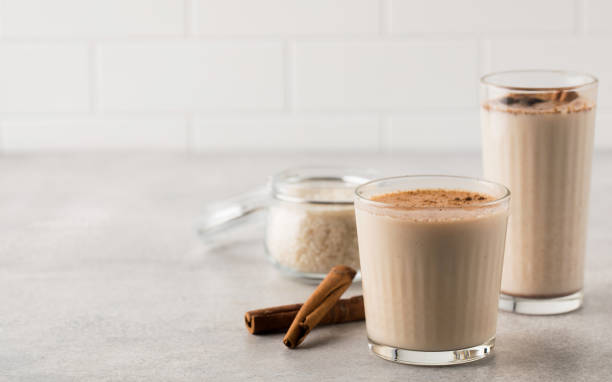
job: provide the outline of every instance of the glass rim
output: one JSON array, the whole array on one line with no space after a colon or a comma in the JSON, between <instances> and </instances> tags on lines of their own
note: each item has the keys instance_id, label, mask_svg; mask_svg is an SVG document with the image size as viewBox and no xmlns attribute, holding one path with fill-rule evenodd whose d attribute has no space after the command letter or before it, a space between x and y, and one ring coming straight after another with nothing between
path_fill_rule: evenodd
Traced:
<instances>
[{"instance_id":1,"label":"glass rim","mask_svg":"<svg viewBox=\"0 0 612 382\"><path fill-rule=\"evenodd\" d=\"M509 200L511 196L510 190L503 184L476 177L449 175L423 174L421 175L406 175L381 178L372 180L356 187L354 194L357 200L369 205L384 208L391 208L399 210L460 210L472 208L491 207L499 205ZM485 184L499 188L503 191L503 195L491 201L481 202L463 206L444 206L446 207L432 206L404 207L398 207L392 203L374 201L364 196L360 193L362 189L368 186L386 181L420 179L442 179L471 181L481 184Z\"/></svg>"},{"instance_id":2,"label":"glass rim","mask_svg":"<svg viewBox=\"0 0 612 382\"><path fill-rule=\"evenodd\" d=\"M354 199L336 200L316 200L290 195L282 191L281 186L293 185L297 185L311 181L318 182L336 182L348 185L354 185L356 188L362 184L372 181L378 173L375 170L367 168L360 169L351 167L331 166L300 166L287 169L269 177L268 186L271 195L274 199L286 202L302 204L319 205L354 205ZM304 174L311 171L320 173L316 175Z\"/></svg>"},{"instance_id":3,"label":"glass rim","mask_svg":"<svg viewBox=\"0 0 612 382\"><path fill-rule=\"evenodd\" d=\"M480 84L508 90L521 91L541 92L546 91L573 90L591 86L598 84L598 78L590 74L585 72L565 70L532 69L531 69L526 69L522 70L512 70L498 71L485 74L480 79ZM491 77L508 74L516 74L519 73L548 73L571 76L580 76L588 79L588 80L577 85L568 86L546 87L532 87L503 85L491 81Z\"/></svg>"}]
</instances>

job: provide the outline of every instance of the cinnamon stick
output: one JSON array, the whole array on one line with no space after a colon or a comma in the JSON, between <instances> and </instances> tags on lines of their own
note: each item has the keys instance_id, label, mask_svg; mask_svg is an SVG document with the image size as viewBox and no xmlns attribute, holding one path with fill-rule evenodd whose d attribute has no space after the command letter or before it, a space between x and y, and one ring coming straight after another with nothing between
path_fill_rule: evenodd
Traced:
<instances>
[{"instance_id":1,"label":"cinnamon stick","mask_svg":"<svg viewBox=\"0 0 612 382\"><path fill-rule=\"evenodd\" d=\"M317 325L334 306L344 292L351 284L356 271L348 266L339 265L332 268L326 277L299 310L284 338L283 343L288 347L292 349L297 347L304 339L309 332Z\"/></svg>"},{"instance_id":2,"label":"cinnamon stick","mask_svg":"<svg viewBox=\"0 0 612 382\"><path fill-rule=\"evenodd\" d=\"M299 310L304 304L293 304L248 311L245 315L245 323L248 331L252 334L261 334L285 331L289 328ZM318 324L323 325L337 324L355 321L365 320L363 300L363 296L359 295L346 299L340 299Z\"/></svg>"}]
</instances>

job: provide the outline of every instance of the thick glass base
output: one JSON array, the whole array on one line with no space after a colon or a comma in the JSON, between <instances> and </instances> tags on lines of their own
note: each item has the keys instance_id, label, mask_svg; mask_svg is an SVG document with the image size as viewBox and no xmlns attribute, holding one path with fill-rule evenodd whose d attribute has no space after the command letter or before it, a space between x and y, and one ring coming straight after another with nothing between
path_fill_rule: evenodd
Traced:
<instances>
[{"instance_id":1,"label":"thick glass base","mask_svg":"<svg viewBox=\"0 0 612 382\"><path fill-rule=\"evenodd\" d=\"M504 294L500 294L499 305L499 309L506 311L529 315L552 315L570 312L578 309L582 306L583 300L583 293L582 290L570 295L552 298L533 298L517 297Z\"/></svg>"},{"instance_id":2,"label":"thick glass base","mask_svg":"<svg viewBox=\"0 0 612 382\"><path fill-rule=\"evenodd\" d=\"M495 337L493 337L484 343L484 344L462 349L445 351L419 351L402 349L378 344L369 339L368 344L371 351L378 356L386 360L405 364L429 366L442 366L460 364L476 361L482 359L491 355L495 344Z\"/></svg>"}]
</instances>

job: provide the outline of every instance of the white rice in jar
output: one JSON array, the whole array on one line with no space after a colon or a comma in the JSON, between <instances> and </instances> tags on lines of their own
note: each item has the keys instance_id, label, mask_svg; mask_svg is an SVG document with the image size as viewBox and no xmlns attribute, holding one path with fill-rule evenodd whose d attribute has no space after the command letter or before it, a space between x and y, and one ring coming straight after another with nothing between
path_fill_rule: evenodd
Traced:
<instances>
[{"instance_id":1,"label":"white rice in jar","mask_svg":"<svg viewBox=\"0 0 612 382\"><path fill-rule=\"evenodd\" d=\"M271 259L281 266L297 272L308 273L325 274L335 265L343 264L359 270L359 258L354 208L350 202L353 198L354 187L350 187L346 184L336 185L329 183L309 187L307 183L283 191L288 195L300 200L315 201L311 203L307 202L299 203L290 201L278 200L269 209L266 236L266 248Z\"/></svg>"}]
</instances>

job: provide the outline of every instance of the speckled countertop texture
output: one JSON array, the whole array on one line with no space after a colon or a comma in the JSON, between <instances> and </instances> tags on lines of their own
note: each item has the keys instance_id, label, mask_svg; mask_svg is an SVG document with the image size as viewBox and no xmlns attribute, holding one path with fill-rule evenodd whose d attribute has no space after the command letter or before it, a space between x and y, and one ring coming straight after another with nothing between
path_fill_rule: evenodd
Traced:
<instances>
[{"instance_id":1,"label":"speckled countertop texture","mask_svg":"<svg viewBox=\"0 0 612 382\"><path fill-rule=\"evenodd\" d=\"M282 335L252 336L244 328L243 315L246 310L304 301L314 287L282 276L266 260L261 243L261 224L255 221L230 234L229 241L204 244L195 236L194 223L207 202L245 191L265 183L266 176L293 165L331 164L374 167L389 175L428 173L479 175L481 170L478 153L419 153L396 155L352 154L291 154L191 155L174 153L38 154L1 155L0 161L0 381L94 381L101 380L158 381L274 380L341 381L348 380L471 381L612 381L612 152L595 154L592 188L584 307L580 311L562 316L530 317L500 312L495 356L469 365L430 368L401 365L381 360L368 351L364 322L316 328L298 350L289 350L281 343ZM361 294L359 285L352 286L346 295Z\"/></svg>"}]
</instances>

